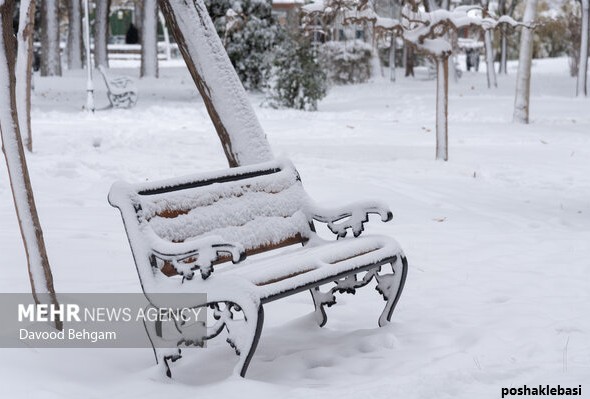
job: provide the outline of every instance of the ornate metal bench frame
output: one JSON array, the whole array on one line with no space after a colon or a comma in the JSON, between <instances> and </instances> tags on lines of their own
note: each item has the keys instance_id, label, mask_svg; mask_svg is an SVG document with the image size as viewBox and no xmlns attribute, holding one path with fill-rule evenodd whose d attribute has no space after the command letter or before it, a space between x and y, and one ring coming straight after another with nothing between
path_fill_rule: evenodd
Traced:
<instances>
[{"instance_id":1,"label":"ornate metal bench frame","mask_svg":"<svg viewBox=\"0 0 590 399\"><path fill-rule=\"evenodd\" d=\"M275 282L271 281L256 285L235 277L231 271L239 269L247 254L264 252L300 242L306 247L309 240L287 240L283 242L256 248L246 248L239 243L229 243L217 236L200 236L194 240L178 243L171 243L160 238L147 225L147 218L142 208L142 197L156 196L163 198L174 193L238 181L247 188L254 179L288 170L296 174L297 184L301 185L299 177L293 166L286 159L263 164L230 169L225 171L159 182L131 185L120 182L114 184L109 194L109 203L120 210L143 289L152 306L161 307L150 298L150 293L167 292L206 292L208 303L191 303L191 307L209 307L215 320L214 326L206 326L206 335L191 337L191 330L181 325L175 325L177 348L161 348L158 341L163 339L161 323L145 324L154 349L156 360L170 378L171 374L169 363L181 358L181 347L202 346L204 342L217 336L225 329L228 333L227 341L236 351L240 359L235 369L241 376L245 375L260 338L264 316L263 305L309 289L315 308L315 318L320 328L328 322L324 307L336 304L335 293L352 293L376 279L376 290L384 297L386 305L378 321L379 327L388 323L401 295L407 275L408 263L401 249L393 244L386 254L364 263L353 263L366 253L361 253L335 262L353 262L350 267L344 265L341 269L311 281L306 281L299 277L307 272L285 276L279 280L289 288L269 295L261 295L255 288ZM392 220L392 213L381 204L367 203L361 209L358 205L348 210L327 211L321 208L310 208L307 215L310 231L315 235L314 220L325 223L338 238L344 238L351 229L355 239L346 239L344 243L355 243L362 232L370 214L378 214L384 222ZM235 264L231 270L218 275L212 271L221 262L230 260ZM393 273L384 274L381 269L389 264ZM321 285L336 283L326 291L319 290ZM182 275L181 284L167 276ZM358 239L370 242L376 235ZM323 244L316 244L310 247L321 249ZM245 296L258 299L244 300Z\"/></svg>"}]
</instances>

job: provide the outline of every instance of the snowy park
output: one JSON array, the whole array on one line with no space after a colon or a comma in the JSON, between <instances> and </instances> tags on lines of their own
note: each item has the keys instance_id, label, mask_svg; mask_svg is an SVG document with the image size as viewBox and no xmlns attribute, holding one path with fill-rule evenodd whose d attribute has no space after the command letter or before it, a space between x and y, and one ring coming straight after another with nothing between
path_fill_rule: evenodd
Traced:
<instances>
[{"instance_id":1,"label":"snowy park","mask_svg":"<svg viewBox=\"0 0 590 399\"><path fill-rule=\"evenodd\" d=\"M182 348L182 358L172 363L170 379L149 345L143 348L43 348L25 340L15 343L7 324L0 327L0 396L8 398L153 398L190 395L206 398L313 398L323 396L346 398L514 398L511 388L548 386L580 389L576 397L590 396L590 103L567 55L529 58L530 96L522 96L522 31L537 32L539 14L524 16L535 0L526 0L510 16L514 56L506 60L503 73L489 73L503 63L482 61L477 70L467 67L469 54L457 48L450 29L421 43L413 26L399 24L400 42L432 57L418 57L411 77L405 62L394 68L373 55L370 76L360 82L332 83L313 106L274 105L265 90L252 89L222 56L196 57L209 49L215 55L227 37L210 42L198 27L185 31L184 54L155 58L157 72L151 77L144 58L108 52L107 79L93 67L93 92L88 93L88 69L66 67L56 75L31 72L29 150L20 105L16 119L5 33L0 48L0 124L7 167L0 167L0 251L4 266L0 281L0 293L55 293L51 300L65 304L70 293L139 294L172 289L207 293L209 301L234 300L247 319L251 296L254 312L264 304L264 329L257 328L253 346L232 337L232 321L222 317L228 328L201 348ZM256 202L270 206L255 194L278 196L300 185L306 189L302 210L261 226L237 220ZM306 292L325 280L361 272L376 278L353 295L338 291L335 306ZM351 209L350 213L313 213L315 228L290 247L276 244L312 201L322 209ZM138 98L118 108L109 95L108 78L126 77ZM310 247L303 260L323 267L290 270L279 278L255 268L291 267L293 254ZM148 284L138 255L144 247L162 245L151 266L158 275ZM200 216L217 219L204 223L190 210L157 208L177 202L184 206L218 195ZM198 179L226 176L203 188L193 183L181 197L164 189ZM412 17L440 21L446 3L429 2L440 11L418 7ZM483 47L488 27L495 29L500 17L487 18L481 14L460 17L478 19ZM42 231L41 239L23 209L31 209L25 191L34 193L34 208ZM224 264L208 246L219 237L229 240ZM158 254L192 244L191 257L168 258ZM389 254L381 259L360 250L363 239ZM164 15L190 27L171 1ZM357 24L372 23L367 9L353 8ZM153 201L141 198L142 209L128 205L150 190L160 190ZM192 240L182 234L205 224L206 233ZM248 241L256 238L277 249L264 253ZM369 257L372 264L361 270L349 259ZM26 156L25 172L13 174L17 164L18 154ZM320 329L316 316L324 304L328 322ZM296 196L284 194L278 207L290 207ZM392 305L390 323L383 320L382 308ZM393 26L393 15L370 26ZM450 11L444 16L456 26L463 22ZM392 263L393 274L379 278L379 273ZM338 243L341 250L312 255ZM337 228L351 230L334 243ZM169 222L186 216L188 227ZM12 67L18 87L19 59ZM517 109L525 99L525 122ZM315 4L307 14L326 12ZM543 2L557 10L563 2ZM367 33L367 49L377 46ZM136 234L128 223L139 220ZM46 263L35 257L45 251ZM407 270L398 268L407 257Z\"/></svg>"}]
</instances>

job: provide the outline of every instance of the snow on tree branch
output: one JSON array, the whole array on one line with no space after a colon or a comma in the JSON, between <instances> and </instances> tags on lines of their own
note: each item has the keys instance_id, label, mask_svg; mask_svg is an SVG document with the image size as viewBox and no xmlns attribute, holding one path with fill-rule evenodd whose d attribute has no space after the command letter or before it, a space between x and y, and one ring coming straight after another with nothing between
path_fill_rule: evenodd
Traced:
<instances>
[{"instance_id":1,"label":"snow on tree branch","mask_svg":"<svg viewBox=\"0 0 590 399\"><path fill-rule=\"evenodd\" d=\"M528 25L517 21L506 15L495 18L481 7L476 5L470 6L459 6L451 11L440 9L431 12L413 11L407 4L402 10L402 18L403 36L406 41L434 55L441 55L451 51L453 43L450 42L450 37L447 33L454 32L461 28L478 28L485 31L494 29L503 24L515 27Z\"/></svg>"}]
</instances>

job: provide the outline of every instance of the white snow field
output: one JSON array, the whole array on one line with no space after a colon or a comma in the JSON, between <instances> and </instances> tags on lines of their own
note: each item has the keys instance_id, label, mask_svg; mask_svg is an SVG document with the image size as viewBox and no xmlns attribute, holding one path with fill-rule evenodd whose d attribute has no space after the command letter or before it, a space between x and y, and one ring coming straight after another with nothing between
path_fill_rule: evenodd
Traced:
<instances>
[{"instance_id":1,"label":"white snow field","mask_svg":"<svg viewBox=\"0 0 590 399\"><path fill-rule=\"evenodd\" d=\"M354 295L338 295L338 304L328 309L328 324L319 329L312 318L313 304L307 292L267 305L262 337L245 380L230 374L238 359L222 337L209 342L208 348L193 350L173 366L173 381L158 374L151 349L0 349L0 398L157 398L188 397L211 398L501 398L501 388L544 385L582 387L582 398L590 395L590 99L574 99L576 81L568 75L567 59L533 61L531 125L512 124L516 64L507 76L499 76L499 89L487 90L485 74L463 73L463 78L450 84L449 163L435 161L434 102L435 82L400 78L394 84L383 78L367 84L333 88L316 113L260 108L261 95L250 96L276 155L288 156L298 168L308 193L327 207L372 197L388 203L394 212L394 221L383 225L376 217L365 233L390 234L400 242L408 257L410 268L406 286L390 325L378 329L376 321L385 303L371 285ZM106 196L113 181L120 179L137 182L227 167L221 146L185 67L162 63L159 80L139 80L139 104L132 110L101 110L90 116L80 109L85 101L84 73L66 73L66 79L36 78L33 114L34 153L27 156L57 292L140 292L140 285L118 211L107 204ZM26 263L4 165L0 167L0 292L30 292ZM96 103L99 108L108 104L103 83L97 79ZM113 72L138 76L138 68L119 63Z\"/></svg>"}]
</instances>

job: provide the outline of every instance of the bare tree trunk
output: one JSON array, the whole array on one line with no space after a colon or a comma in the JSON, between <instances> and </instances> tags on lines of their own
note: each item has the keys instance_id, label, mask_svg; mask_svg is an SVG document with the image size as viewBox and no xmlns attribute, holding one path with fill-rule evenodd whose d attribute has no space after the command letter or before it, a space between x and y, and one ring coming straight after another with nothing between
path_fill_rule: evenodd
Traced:
<instances>
[{"instance_id":1,"label":"bare tree trunk","mask_svg":"<svg viewBox=\"0 0 590 399\"><path fill-rule=\"evenodd\" d=\"M96 67L102 66L104 67L108 67L108 48L107 48L109 24L109 20L110 0L100 0L96 1L94 28L94 58Z\"/></svg>"},{"instance_id":2,"label":"bare tree trunk","mask_svg":"<svg viewBox=\"0 0 590 399\"><path fill-rule=\"evenodd\" d=\"M86 103L85 107L87 112L94 113L95 109L94 96L94 85L92 77L92 58L90 45L89 4L89 0L82 0L84 7L83 30L83 39L85 54L85 63L87 79L87 83L86 88L87 94Z\"/></svg>"},{"instance_id":3,"label":"bare tree trunk","mask_svg":"<svg viewBox=\"0 0 590 399\"><path fill-rule=\"evenodd\" d=\"M396 59L396 51L397 43L395 35L392 33L391 37L390 46L389 58L390 74L390 81L395 83L396 79L396 67L395 63Z\"/></svg>"},{"instance_id":4,"label":"bare tree trunk","mask_svg":"<svg viewBox=\"0 0 590 399\"><path fill-rule=\"evenodd\" d=\"M577 88L576 95L578 96L587 96L587 81L588 59L588 44L589 26L589 0L582 0L582 12L581 35L580 60L578 66Z\"/></svg>"},{"instance_id":5,"label":"bare tree trunk","mask_svg":"<svg viewBox=\"0 0 590 399\"><path fill-rule=\"evenodd\" d=\"M501 28L501 56L499 72L501 74L508 74L507 64L508 52L508 39L507 28L503 25ZM519 0L512 0L508 7L506 0L501 0L499 3L499 15L506 15L513 16L517 5Z\"/></svg>"},{"instance_id":6,"label":"bare tree trunk","mask_svg":"<svg viewBox=\"0 0 590 399\"><path fill-rule=\"evenodd\" d=\"M137 28L140 35L141 36L143 17L142 18L143 6L143 2L139 1L135 1L134 4L134 23L136 28Z\"/></svg>"},{"instance_id":7,"label":"bare tree trunk","mask_svg":"<svg viewBox=\"0 0 590 399\"><path fill-rule=\"evenodd\" d=\"M448 159L448 59L448 55L436 56L437 74L436 128L436 159L447 161Z\"/></svg>"},{"instance_id":8,"label":"bare tree trunk","mask_svg":"<svg viewBox=\"0 0 590 399\"><path fill-rule=\"evenodd\" d=\"M500 31L501 33L501 47L500 64L498 74L508 74L507 69L507 50L508 52L507 44L507 39L506 28L503 26Z\"/></svg>"},{"instance_id":9,"label":"bare tree trunk","mask_svg":"<svg viewBox=\"0 0 590 399\"><path fill-rule=\"evenodd\" d=\"M406 50L405 55L405 77L411 76L414 77L414 51L413 46L406 44L405 47Z\"/></svg>"},{"instance_id":10,"label":"bare tree trunk","mask_svg":"<svg viewBox=\"0 0 590 399\"><path fill-rule=\"evenodd\" d=\"M158 10L157 0L144 0L143 11L143 17L141 41L141 64L140 77L158 77L158 62L157 39L157 18Z\"/></svg>"},{"instance_id":11,"label":"bare tree trunk","mask_svg":"<svg viewBox=\"0 0 590 399\"><path fill-rule=\"evenodd\" d=\"M31 105L31 86L33 47L35 4L35 0L21 0L20 6L19 25L17 36L17 54L15 78L16 80L15 92L17 104L17 111L21 135L28 152L33 150L30 115Z\"/></svg>"},{"instance_id":12,"label":"bare tree trunk","mask_svg":"<svg viewBox=\"0 0 590 399\"><path fill-rule=\"evenodd\" d=\"M52 275L43 239L43 235L36 208L28 172L23 144L20 135L16 104L15 83L15 51L12 21L14 0L1 0L0 6L0 133L8 170L15 207L27 257L29 273L33 296L37 303L52 304L57 304ZM62 320L56 320L55 327L62 330Z\"/></svg>"},{"instance_id":13,"label":"bare tree trunk","mask_svg":"<svg viewBox=\"0 0 590 399\"><path fill-rule=\"evenodd\" d=\"M202 0L160 0L160 6L166 18L167 24L174 36L194 81L201 95L222 144L226 156L231 167L267 161L273 158L272 151L255 113L248 100L247 95L230 61Z\"/></svg>"},{"instance_id":14,"label":"bare tree trunk","mask_svg":"<svg viewBox=\"0 0 590 399\"><path fill-rule=\"evenodd\" d=\"M67 7L68 5L68 38L67 47L68 69L82 69L83 65L82 60L82 30L81 4L80 0L68 0Z\"/></svg>"},{"instance_id":15,"label":"bare tree trunk","mask_svg":"<svg viewBox=\"0 0 590 399\"><path fill-rule=\"evenodd\" d=\"M513 117L514 122L529 124L529 118L530 86L533 49L533 28L529 28L525 26L522 31L520 47L519 62L516 83L516 91L514 112ZM538 0L527 0L523 21L524 25L531 26L536 17Z\"/></svg>"},{"instance_id":16,"label":"bare tree trunk","mask_svg":"<svg viewBox=\"0 0 590 399\"><path fill-rule=\"evenodd\" d=\"M41 60L41 76L61 76L61 69L59 29L59 4L58 0L42 0L41 15L41 43L42 47Z\"/></svg>"},{"instance_id":17,"label":"bare tree trunk","mask_svg":"<svg viewBox=\"0 0 590 399\"><path fill-rule=\"evenodd\" d=\"M484 34L484 42L486 55L486 59L487 79L488 88L491 88L492 86L497 87L496 74L495 74L493 50L492 33L490 30L486 30Z\"/></svg>"},{"instance_id":18,"label":"bare tree trunk","mask_svg":"<svg viewBox=\"0 0 590 399\"><path fill-rule=\"evenodd\" d=\"M500 40L501 44L500 49L500 63L499 67L498 74L507 74L507 44L506 29L503 24L500 29ZM506 0L498 0L497 11L498 15L506 15Z\"/></svg>"},{"instance_id":19,"label":"bare tree trunk","mask_svg":"<svg viewBox=\"0 0 590 399\"><path fill-rule=\"evenodd\" d=\"M492 33L491 30L484 30L484 43L486 58L486 70L488 88L491 88L492 86L497 87L496 75L494 66L493 43ZM488 16L488 10L489 0L482 0L482 7L484 8L483 17Z\"/></svg>"}]
</instances>

